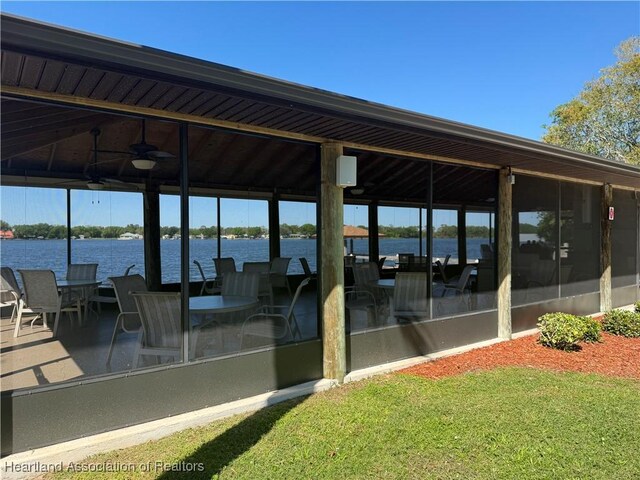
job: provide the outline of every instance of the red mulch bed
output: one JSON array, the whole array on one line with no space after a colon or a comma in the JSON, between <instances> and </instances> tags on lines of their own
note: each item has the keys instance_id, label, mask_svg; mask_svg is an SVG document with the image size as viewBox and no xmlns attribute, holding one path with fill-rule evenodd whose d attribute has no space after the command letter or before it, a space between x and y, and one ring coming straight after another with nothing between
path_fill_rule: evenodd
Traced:
<instances>
[{"instance_id":1,"label":"red mulch bed","mask_svg":"<svg viewBox=\"0 0 640 480\"><path fill-rule=\"evenodd\" d=\"M602 343L582 343L580 351L566 352L545 347L537 343L538 334L496 344L486 347L424 363L403 370L400 372L432 378L439 378L472 371L492 369L496 367L513 366L529 367L559 371L568 371L603 374L608 376L640 379L640 338L627 338L603 333Z\"/></svg>"}]
</instances>

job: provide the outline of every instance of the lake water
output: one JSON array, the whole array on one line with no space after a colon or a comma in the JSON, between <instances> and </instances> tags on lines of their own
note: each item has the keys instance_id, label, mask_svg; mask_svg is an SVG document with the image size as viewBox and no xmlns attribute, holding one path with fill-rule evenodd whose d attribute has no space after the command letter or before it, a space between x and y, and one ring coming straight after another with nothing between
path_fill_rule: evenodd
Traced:
<instances>
[{"instance_id":1,"label":"lake water","mask_svg":"<svg viewBox=\"0 0 640 480\"><path fill-rule=\"evenodd\" d=\"M98 278L103 280L110 276L122 275L129 265L137 265L131 272L144 274L143 240L87 239L85 240L72 240L72 262L77 263L99 263ZM0 264L16 269L52 269L59 278L64 278L66 271L66 240L1 240L0 245ZM235 240L221 239L221 256L234 258L239 270L245 261L269 261L269 243L267 239L249 240ZM281 257L292 257L288 274L303 273L298 257L306 257L312 270L316 270L316 241L312 239L281 239ZM197 259L202 265L207 276L214 276L215 272L212 259L217 255L217 240L190 240L191 276L193 280L201 279L199 273L192 261ZM162 275L164 283L179 282L180 276L180 240L161 240ZM392 265L397 253L419 253L419 239L396 239L380 238L380 255L388 257L387 265ZM443 257L450 253L455 258L457 254L457 239L434 239L434 257ZM468 259L480 258L480 244L488 243L488 239L470 238L468 242ZM366 255L368 250L368 241L364 239L353 239L353 253ZM423 253L426 245L423 240ZM349 250L352 245L348 242Z\"/></svg>"}]
</instances>

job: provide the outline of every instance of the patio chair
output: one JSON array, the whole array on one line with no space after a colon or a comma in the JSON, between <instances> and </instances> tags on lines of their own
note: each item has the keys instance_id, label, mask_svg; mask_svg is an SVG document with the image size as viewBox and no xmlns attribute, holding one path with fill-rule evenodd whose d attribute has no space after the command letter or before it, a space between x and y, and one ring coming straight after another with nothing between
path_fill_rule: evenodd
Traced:
<instances>
[{"instance_id":1,"label":"patio chair","mask_svg":"<svg viewBox=\"0 0 640 480\"><path fill-rule=\"evenodd\" d=\"M19 287L13 270L9 267L0 267L1 282L0 303L0 307L11 307L12 310L10 322L14 323L19 306L22 299L22 293Z\"/></svg>"},{"instance_id":2,"label":"patio chair","mask_svg":"<svg viewBox=\"0 0 640 480\"><path fill-rule=\"evenodd\" d=\"M379 258L377 264L379 274L380 273L382 273L386 259L388 257L384 256Z\"/></svg>"},{"instance_id":3,"label":"patio chair","mask_svg":"<svg viewBox=\"0 0 640 480\"><path fill-rule=\"evenodd\" d=\"M166 359L170 361L179 361L181 357L182 334L181 329L181 296L179 292L174 293L156 292L132 292L140 318L142 329L142 333L139 346L134 357L134 367L138 366L142 356L153 356L160 363Z\"/></svg>"},{"instance_id":4,"label":"patio chair","mask_svg":"<svg viewBox=\"0 0 640 480\"><path fill-rule=\"evenodd\" d=\"M271 263L270 270L270 279L272 288L286 288L290 298L292 294L288 280L287 274L288 268L291 258L285 257L275 257Z\"/></svg>"},{"instance_id":5,"label":"patio chair","mask_svg":"<svg viewBox=\"0 0 640 480\"><path fill-rule=\"evenodd\" d=\"M203 319L194 334L192 339L194 347L197 351L202 350L202 345L207 345L212 334L224 346L225 343L223 330L233 329L234 335L238 333L237 326L246 319L247 315L255 312L255 310L244 310L235 312L215 314ZM245 297L258 298L260 282L262 275L258 273L236 272L230 272L225 275L221 290L222 296L240 296Z\"/></svg>"},{"instance_id":6,"label":"patio chair","mask_svg":"<svg viewBox=\"0 0 640 480\"><path fill-rule=\"evenodd\" d=\"M273 293L270 278L270 270L271 268L269 262L245 262L243 265L243 273L255 273L260 275L258 297L261 298L264 303L269 304L273 304Z\"/></svg>"},{"instance_id":7,"label":"patio chair","mask_svg":"<svg viewBox=\"0 0 640 480\"><path fill-rule=\"evenodd\" d=\"M298 287L289 306L263 306L263 311L250 316L244 321L241 332L241 341L240 350L244 347L245 336L249 336L265 338L280 341L290 338L294 340L302 337L300 328L295 317L294 310L297 301L304 287L309 284L311 278L305 278Z\"/></svg>"},{"instance_id":8,"label":"patio chair","mask_svg":"<svg viewBox=\"0 0 640 480\"><path fill-rule=\"evenodd\" d=\"M14 333L14 337L18 337L22 322L22 318L25 314L35 314L36 316L31 323L31 327L36 319L42 316L44 327L48 327L47 320L47 316L50 312L55 314L53 332L53 336L56 337L59 326L62 313L70 313L75 311L78 316L78 323L80 323L81 315L81 302L79 298L71 300L66 296L59 293L54 272L50 270L19 270L23 285L24 291L24 301L20 303Z\"/></svg>"},{"instance_id":9,"label":"patio chair","mask_svg":"<svg viewBox=\"0 0 640 480\"><path fill-rule=\"evenodd\" d=\"M234 258L230 257L224 257L220 258L213 258L214 263L216 272L216 277L219 283L223 282L223 278L225 274L230 273L236 273L237 271Z\"/></svg>"},{"instance_id":10,"label":"patio chair","mask_svg":"<svg viewBox=\"0 0 640 480\"><path fill-rule=\"evenodd\" d=\"M306 258L304 257L300 257L299 260L301 265L303 269L303 271L306 277L315 277L317 274L311 270L308 262Z\"/></svg>"},{"instance_id":11,"label":"patio chair","mask_svg":"<svg viewBox=\"0 0 640 480\"><path fill-rule=\"evenodd\" d=\"M221 293L223 295L235 296L258 297L260 278L260 274L256 273L238 272L226 274Z\"/></svg>"},{"instance_id":12,"label":"patio chair","mask_svg":"<svg viewBox=\"0 0 640 480\"><path fill-rule=\"evenodd\" d=\"M114 345L117 337L121 332L130 333L138 333L141 325L140 318L135 301L130 292L134 291L139 292L147 292L147 287L145 279L141 275L135 274L109 278L113 286L120 312L117 316L107 357L106 364L109 365L111 360Z\"/></svg>"},{"instance_id":13,"label":"patio chair","mask_svg":"<svg viewBox=\"0 0 640 480\"><path fill-rule=\"evenodd\" d=\"M373 295L369 291L363 290L358 291L353 287L345 289L345 307L349 313L349 320L350 324L354 324L354 312L362 312L366 315L367 321L367 326L376 325L378 321L377 303ZM373 312L373 321L371 321L370 312Z\"/></svg>"},{"instance_id":14,"label":"patio chair","mask_svg":"<svg viewBox=\"0 0 640 480\"><path fill-rule=\"evenodd\" d=\"M344 256L344 262L345 268L352 268L353 266L356 262L356 256L352 254L350 254Z\"/></svg>"},{"instance_id":15,"label":"patio chair","mask_svg":"<svg viewBox=\"0 0 640 480\"><path fill-rule=\"evenodd\" d=\"M66 277L67 280L91 280L96 279L98 264L96 263L91 263L89 264L69 264L68 267Z\"/></svg>"},{"instance_id":16,"label":"patio chair","mask_svg":"<svg viewBox=\"0 0 640 480\"><path fill-rule=\"evenodd\" d=\"M493 258L493 252L490 245L488 244L482 244L480 245L481 249L481 258L484 260L492 260Z\"/></svg>"},{"instance_id":17,"label":"patio chair","mask_svg":"<svg viewBox=\"0 0 640 480\"><path fill-rule=\"evenodd\" d=\"M436 260L436 265L438 269L440 276L444 285L445 284L451 283L450 282L446 274L444 266L440 260Z\"/></svg>"},{"instance_id":18,"label":"patio chair","mask_svg":"<svg viewBox=\"0 0 640 480\"><path fill-rule=\"evenodd\" d=\"M215 278L207 278L201 265L199 261L195 260L193 262L196 266L201 276L202 280L202 284L199 295L201 296L205 293L211 295L220 292L220 288L217 283Z\"/></svg>"},{"instance_id":19,"label":"patio chair","mask_svg":"<svg viewBox=\"0 0 640 480\"><path fill-rule=\"evenodd\" d=\"M69 264L67 269L66 280L96 280L98 264L96 263L88 263L86 264ZM97 300L90 299L90 297L95 297L97 288L76 288L72 289L66 289L64 293L68 297L66 301L72 301L78 297L85 308L85 313L87 313L89 304Z\"/></svg>"},{"instance_id":20,"label":"patio chair","mask_svg":"<svg viewBox=\"0 0 640 480\"><path fill-rule=\"evenodd\" d=\"M543 287L555 284L556 270L556 263L554 260L540 259L531 264L528 282L527 283L527 288L536 287Z\"/></svg>"},{"instance_id":21,"label":"patio chair","mask_svg":"<svg viewBox=\"0 0 640 480\"><path fill-rule=\"evenodd\" d=\"M409 271L415 259L415 254L411 253L398 253L398 267L399 271Z\"/></svg>"},{"instance_id":22,"label":"patio chair","mask_svg":"<svg viewBox=\"0 0 640 480\"><path fill-rule=\"evenodd\" d=\"M353 269L355 289L357 291L367 291L372 295L377 303L381 303L384 299L382 292L377 286L376 283L380 278L378 266L375 262L364 262L353 265Z\"/></svg>"},{"instance_id":23,"label":"patio chair","mask_svg":"<svg viewBox=\"0 0 640 480\"><path fill-rule=\"evenodd\" d=\"M90 295L88 300L89 304L97 304L97 314L99 318L102 313L101 308L102 304L114 304L118 303L116 296L100 295L99 293L100 289L98 288ZM129 276L131 271L135 266L135 264L129 266L125 269L124 276Z\"/></svg>"},{"instance_id":24,"label":"patio chair","mask_svg":"<svg viewBox=\"0 0 640 480\"><path fill-rule=\"evenodd\" d=\"M413 320L426 318L429 314L429 307L427 295L427 275L421 272L401 272L396 275L394 292L393 297L393 314L397 321L405 319Z\"/></svg>"},{"instance_id":25,"label":"patio chair","mask_svg":"<svg viewBox=\"0 0 640 480\"><path fill-rule=\"evenodd\" d=\"M456 295L461 295L466 293L470 294L469 285L469 281L472 273L475 268L476 270L476 265L466 265L455 283L449 283L445 284L442 293L442 297L443 297L450 293L454 293Z\"/></svg>"}]
</instances>

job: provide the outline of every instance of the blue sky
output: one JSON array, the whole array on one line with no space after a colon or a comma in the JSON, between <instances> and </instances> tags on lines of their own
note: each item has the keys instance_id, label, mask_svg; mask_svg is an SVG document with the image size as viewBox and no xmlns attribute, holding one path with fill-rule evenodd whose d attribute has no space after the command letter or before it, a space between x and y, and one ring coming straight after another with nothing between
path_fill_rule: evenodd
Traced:
<instances>
[{"instance_id":1,"label":"blue sky","mask_svg":"<svg viewBox=\"0 0 640 480\"><path fill-rule=\"evenodd\" d=\"M310 2L254 3L232 2L44 2L1 2L3 11L106 36L188 55L315 87L444 118L539 140L552 109L574 97L587 81L597 76L600 69L615 62L613 50L622 40L640 34L640 3L636 2L340 2L322 3ZM114 199L111 216L118 223L126 223L123 205ZM247 218L247 206L239 204L231 217Z\"/></svg>"}]
</instances>

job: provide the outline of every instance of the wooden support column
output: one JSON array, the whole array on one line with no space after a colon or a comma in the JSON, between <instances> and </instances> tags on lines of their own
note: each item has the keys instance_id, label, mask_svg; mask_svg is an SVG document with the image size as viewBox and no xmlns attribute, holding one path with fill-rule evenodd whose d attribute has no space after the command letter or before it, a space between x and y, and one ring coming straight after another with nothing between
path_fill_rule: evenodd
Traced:
<instances>
[{"instance_id":1,"label":"wooden support column","mask_svg":"<svg viewBox=\"0 0 640 480\"><path fill-rule=\"evenodd\" d=\"M157 291L161 289L161 264L160 241L160 195L157 186L147 182L145 190L143 194L144 212L144 224L143 228L144 242L145 276L148 289L152 291Z\"/></svg>"},{"instance_id":2,"label":"wooden support column","mask_svg":"<svg viewBox=\"0 0 640 480\"><path fill-rule=\"evenodd\" d=\"M511 268L512 246L512 186L508 179L509 173L508 169L501 169L499 173L499 192L498 215L497 223L498 225L498 246L497 250L498 254L497 274L498 282L497 300L498 318L498 337L504 339L510 339L512 335L511 310Z\"/></svg>"},{"instance_id":3,"label":"wooden support column","mask_svg":"<svg viewBox=\"0 0 640 480\"><path fill-rule=\"evenodd\" d=\"M375 262L377 263L379 259L379 243L378 208L378 201L372 201L369 205L368 213L369 249L369 261Z\"/></svg>"},{"instance_id":4,"label":"wooden support column","mask_svg":"<svg viewBox=\"0 0 640 480\"><path fill-rule=\"evenodd\" d=\"M336 186L336 173L337 157L343 153L342 144L328 143L322 145L321 151L320 238L322 243L319 267L319 281L322 309L323 365L324 377L343 383L346 372L345 313L344 290L343 222L343 189Z\"/></svg>"},{"instance_id":5,"label":"wooden support column","mask_svg":"<svg viewBox=\"0 0 640 480\"><path fill-rule=\"evenodd\" d=\"M609 184L604 184L601 189L601 234L600 257L600 311L604 312L612 309L611 276L611 233L612 223L608 218L608 211L610 206L613 206L613 187Z\"/></svg>"},{"instance_id":6,"label":"wooden support column","mask_svg":"<svg viewBox=\"0 0 640 480\"><path fill-rule=\"evenodd\" d=\"M270 259L272 260L277 257L281 257L280 242L280 231L279 208L279 204L280 196L275 190L272 199L268 201L269 216L269 241Z\"/></svg>"}]
</instances>

